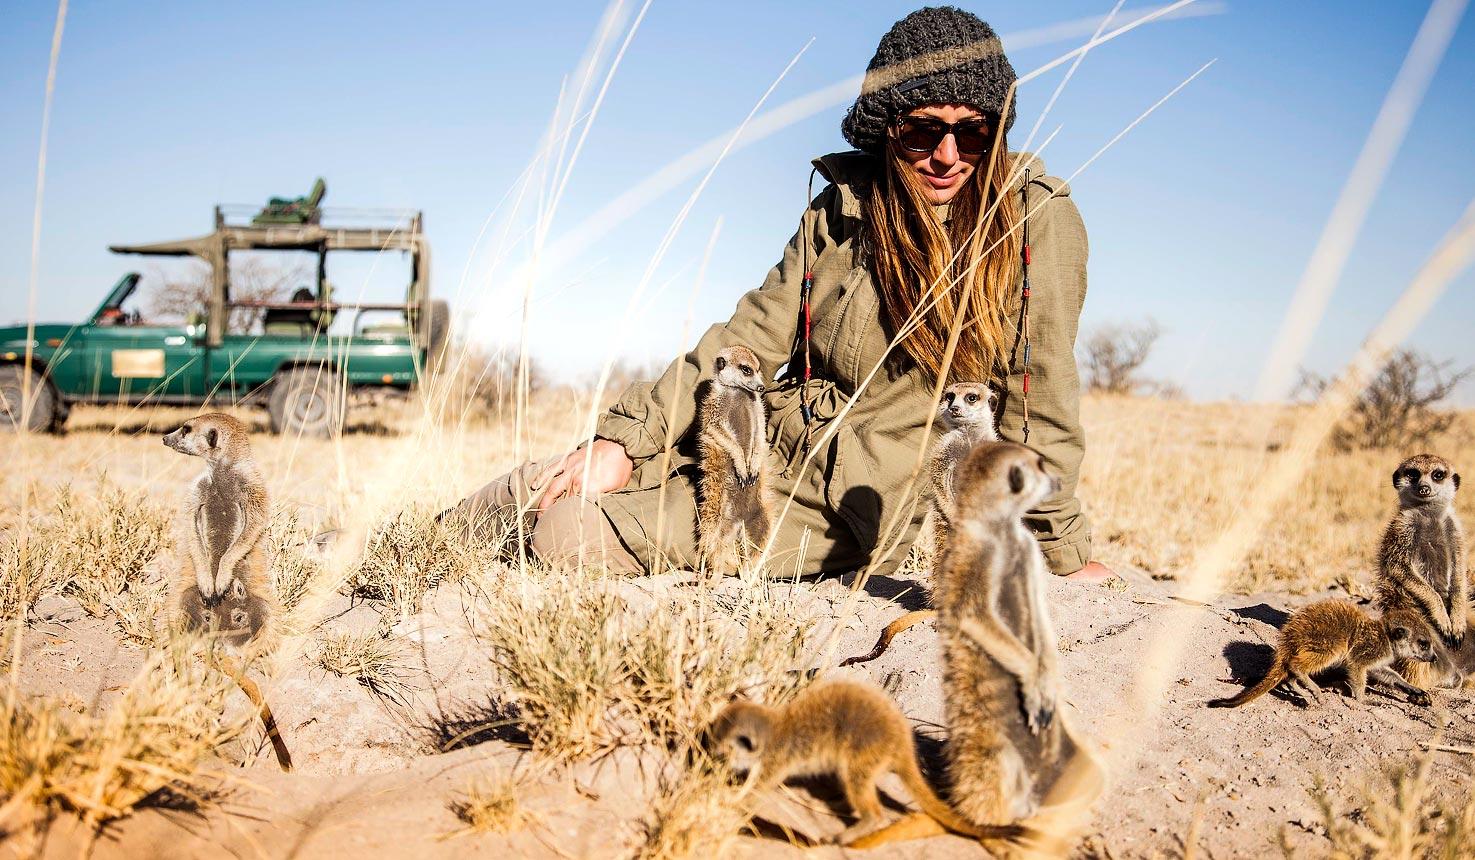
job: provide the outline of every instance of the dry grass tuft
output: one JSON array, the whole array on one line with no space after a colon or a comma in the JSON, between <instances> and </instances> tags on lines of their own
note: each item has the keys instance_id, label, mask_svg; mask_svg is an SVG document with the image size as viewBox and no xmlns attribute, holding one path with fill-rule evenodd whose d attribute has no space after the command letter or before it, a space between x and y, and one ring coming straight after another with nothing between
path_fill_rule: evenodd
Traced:
<instances>
[{"instance_id":1,"label":"dry grass tuft","mask_svg":"<svg viewBox=\"0 0 1475 860\"><path fill-rule=\"evenodd\" d=\"M339 677L353 678L374 693L399 703L406 702L411 689L405 679L407 668L403 658L405 643L397 637L380 635L374 632L341 632L328 634L319 639L312 660L320 668Z\"/></svg>"},{"instance_id":2,"label":"dry grass tuft","mask_svg":"<svg viewBox=\"0 0 1475 860\"><path fill-rule=\"evenodd\" d=\"M24 804L40 811L69 810L80 815L93 827L123 816L163 789L203 801L210 791L198 768L222 745L239 735L254 717L249 711L233 721L221 719L224 697L235 685L219 672L211 672L194 659L186 642L151 656L118 701L102 716L75 713L65 702L47 699L26 700L11 690L3 706L3 730L0 734L0 792L7 796L10 809Z\"/></svg>"},{"instance_id":3,"label":"dry grass tuft","mask_svg":"<svg viewBox=\"0 0 1475 860\"><path fill-rule=\"evenodd\" d=\"M462 795L449 803L449 810L467 826L445 836L449 837L475 833L489 833L506 834L542 823L542 816L527 808L520 798L523 782L515 775L504 776L478 777L471 782Z\"/></svg>"},{"instance_id":4,"label":"dry grass tuft","mask_svg":"<svg viewBox=\"0 0 1475 860\"><path fill-rule=\"evenodd\" d=\"M473 619L475 635L490 646L491 659L505 685L509 701L517 707L536 751L560 761L582 758L612 749L621 740L609 713L626 692L628 674L624 651L632 622L627 602L615 593L612 581L606 578L587 579L585 573L538 575L530 569L525 580L483 593Z\"/></svg>"},{"instance_id":5,"label":"dry grass tuft","mask_svg":"<svg viewBox=\"0 0 1475 860\"><path fill-rule=\"evenodd\" d=\"M322 560L307 547L313 535L300 524L298 514L293 511L280 511L273 517L265 539L270 565L271 577L277 603L283 614L292 612L309 592L311 585L326 571Z\"/></svg>"},{"instance_id":6,"label":"dry grass tuft","mask_svg":"<svg viewBox=\"0 0 1475 860\"><path fill-rule=\"evenodd\" d=\"M489 646L491 658L537 752L554 759L571 760L596 755L622 744L685 745L737 691L762 687L778 698L804 681L798 670L810 619L789 602L776 599L777 588L758 577L721 596L700 588L651 595L631 588L632 598L623 596L621 580L588 572L515 571L472 599L472 631Z\"/></svg>"},{"instance_id":7,"label":"dry grass tuft","mask_svg":"<svg viewBox=\"0 0 1475 860\"><path fill-rule=\"evenodd\" d=\"M1475 795L1465 797L1459 806L1443 803L1433 796L1430 780L1432 756L1425 756L1418 764L1391 766L1385 769L1380 779L1364 781L1351 809L1343 813L1338 802L1325 782L1318 778L1312 793L1331 844L1327 856L1341 860L1411 860L1415 858L1467 858L1475 839Z\"/></svg>"},{"instance_id":8,"label":"dry grass tuft","mask_svg":"<svg viewBox=\"0 0 1475 860\"><path fill-rule=\"evenodd\" d=\"M53 527L57 529L59 560L67 579L62 592L75 598L90 615L101 617L114 608L130 590L140 587L146 578L145 566L171 545L169 538L170 514L161 506L146 500L132 498L121 489L104 480L95 496L81 501L71 492L64 492L57 501Z\"/></svg>"},{"instance_id":9,"label":"dry grass tuft","mask_svg":"<svg viewBox=\"0 0 1475 860\"><path fill-rule=\"evenodd\" d=\"M647 814L640 824L639 841L633 855L642 860L674 860L702 856L725 856L726 850L750 817L744 806L744 787L732 780L730 773L698 754L698 761L689 768L679 768L663 774Z\"/></svg>"},{"instance_id":10,"label":"dry grass tuft","mask_svg":"<svg viewBox=\"0 0 1475 860\"><path fill-rule=\"evenodd\" d=\"M371 534L361 559L348 584L357 597L386 601L389 617L396 622L420 611L422 600L427 591L443 582L456 583L470 572L490 563L492 555L488 549L465 539L459 520L437 521L435 510L418 507L402 511Z\"/></svg>"},{"instance_id":11,"label":"dry grass tuft","mask_svg":"<svg viewBox=\"0 0 1475 860\"><path fill-rule=\"evenodd\" d=\"M655 735L666 742L679 741L709 723L736 692L763 689L770 702L786 700L806 682L806 677L795 669L801 665L805 640L814 620L788 602L775 599L772 586L757 580L742 585L736 595L719 600L703 591L693 595L681 594L656 606L636 628L639 634L629 643L628 666L634 707Z\"/></svg>"},{"instance_id":12,"label":"dry grass tuft","mask_svg":"<svg viewBox=\"0 0 1475 860\"><path fill-rule=\"evenodd\" d=\"M159 647L164 643L155 623L164 607L167 585L148 565L169 548L169 512L154 503L133 498L103 478L95 495L83 500L64 486L49 510L30 520L0 542L0 617L7 621L27 618L38 600L51 594L73 597L90 616L99 617L114 616L126 640L149 647Z\"/></svg>"}]
</instances>

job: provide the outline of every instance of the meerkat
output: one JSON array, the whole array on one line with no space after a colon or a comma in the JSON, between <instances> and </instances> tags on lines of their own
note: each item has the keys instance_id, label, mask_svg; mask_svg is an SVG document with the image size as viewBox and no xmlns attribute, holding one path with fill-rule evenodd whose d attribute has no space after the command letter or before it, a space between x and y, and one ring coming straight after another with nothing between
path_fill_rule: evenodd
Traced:
<instances>
[{"instance_id":1,"label":"meerkat","mask_svg":"<svg viewBox=\"0 0 1475 860\"><path fill-rule=\"evenodd\" d=\"M1286 683L1301 695L1309 705L1321 705L1321 689L1310 676L1338 665L1346 670L1349 691L1353 699L1362 702L1368 681L1389 685L1406 694L1411 703L1427 706L1431 702L1427 693L1386 669L1395 659L1431 662L1436 659L1434 633L1420 614L1411 610L1391 610L1376 619L1346 600L1332 599L1316 602L1293 613L1282 628L1270 672L1257 683L1233 697L1209 701L1209 707L1239 707Z\"/></svg>"},{"instance_id":2,"label":"meerkat","mask_svg":"<svg viewBox=\"0 0 1475 860\"><path fill-rule=\"evenodd\" d=\"M268 704L237 659L213 649L216 644L253 653L266 645L273 609L267 587L266 564L261 542L269 520L269 503L265 483L251 455L248 431L239 420L219 412L194 417L163 437L164 445L185 454L204 458L207 467L191 486L180 520L181 542L186 548L175 587L180 622L186 630L203 634L211 640L207 658L238 683L257 709L282 770L291 770L291 758Z\"/></svg>"},{"instance_id":3,"label":"meerkat","mask_svg":"<svg viewBox=\"0 0 1475 860\"><path fill-rule=\"evenodd\" d=\"M1421 454L1404 460L1393 473L1392 482L1398 496L1398 510L1386 527L1378 550L1377 603L1382 610L1407 609L1421 613L1442 639L1440 658L1434 664L1397 660L1393 668L1418 687L1459 686L1465 678L1444 646L1457 651L1462 647L1471 621L1470 586L1462 527L1453 506L1461 479L1448 461L1435 455Z\"/></svg>"},{"instance_id":4,"label":"meerkat","mask_svg":"<svg viewBox=\"0 0 1475 860\"><path fill-rule=\"evenodd\" d=\"M920 555L929 569L936 564L947 541L955 508L955 476L958 465L980 441L998 441L995 420L998 394L984 383L962 382L946 387L938 406L939 416L947 430L934 446L928 460L929 495L928 510L923 519L916 544ZM885 652L894 638L907 629L936 615L934 610L915 610L904 614L885 627L872 651L864 655L848 658L841 663L842 667L875 660Z\"/></svg>"},{"instance_id":5,"label":"meerkat","mask_svg":"<svg viewBox=\"0 0 1475 860\"><path fill-rule=\"evenodd\" d=\"M934 446L928 461L929 509L924 519L918 543L931 563L935 564L945 545L956 509L956 469L979 442L999 440L995 426L995 412L998 400L997 393L985 384L965 381L948 386L938 405L939 416L947 430Z\"/></svg>"},{"instance_id":6,"label":"meerkat","mask_svg":"<svg viewBox=\"0 0 1475 860\"><path fill-rule=\"evenodd\" d=\"M732 346L719 351L713 362L713 376L698 409L700 472L698 519L699 553L708 571L734 572L754 547L761 547L767 541L771 525L767 470L768 447L766 415L762 396L765 386L759 360L748 347Z\"/></svg>"},{"instance_id":7,"label":"meerkat","mask_svg":"<svg viewBox=\"0 0 1475 860\"><path fill-rule=\"evenodd\" d=\"M976 826L962 819L931 790L918 765L911 727L897 706L880 689L849 681L826 681L813 685L780 709L742 700L729 704L714 721L706 733L709 752L741 778L755 777L758 791L774 788L793 776L837 775L847 800L858 820L835 838L841 844L849 844L881 827L885 819L876 781L889 772L897 774L924 813L950 831L977 839L1015 840L1031 835L1026 828L1011 824Z\"/></svg>"},{"instance_id":8,"label":"meerkat","mask_svg":"<svg viewBox=\"0 0 1475 860\"><path fill-rule=\"evenodd\" d=\"M943 689L949 728L948 755L956 809L967 819L978 824L1025 820L1046 806L1087 808L1103 788L1104 771L1061 714L1057 643L1045 599L1046 563L1036 540L1021 520L1026 512L1059 490L1059 480L1046 472L1043 457L1025 446L1004 442L982 442L960 464L952 535L938 566L933 595L943 649Z\"/></svg>"}]
</instances>

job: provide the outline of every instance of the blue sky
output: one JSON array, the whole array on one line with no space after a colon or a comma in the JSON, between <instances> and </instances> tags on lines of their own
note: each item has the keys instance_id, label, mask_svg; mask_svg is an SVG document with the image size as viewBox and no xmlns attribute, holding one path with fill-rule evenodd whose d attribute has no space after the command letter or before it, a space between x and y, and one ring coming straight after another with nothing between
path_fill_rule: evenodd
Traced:
<instances>
[{"instance_id":1,"label":"blue sky","mask_svg":"<svg viewBox=\"0 0 1475 860\"><path fill-rule=\"evenodd\" d=\"M435 255L435 288L465 312L469 334L489 343L516 341L521 283L514 280L541 183L533 183L518 214L501 209L478 247L483 223L537 153L565 79L574 72L606 8L601 4L435 3L122 4L72 0L63 43L54 108L39 278L38 319L72 321L90 309L131 261L108 254L107 244L160 240L208 232L211 205L304 192L317 174L329 178L329 204L423 208ZM1068 175L1116 132L1208 59L1219 62L1072 183L1091 240L1090 289L1082 326L1155 317L1166 331L1147 371L1207 400L1248 394L1328 213L1426 9L1425 4L1227 1L1200 15L1148 25L1089 54L1044 125L1062 129L1043 155L1053 173ZM558 240L622 192L739 123L797 52L814 40L766 103L771 108L861 73L883 31L913 3L657 2L637 30L592 126L548 235L559 255L535 282L528 334L534 356L562 376L588 374L614 350L643 362L675 354L690 307L694 336L761 280L798 223L811 156L846 148L837 128L846 106L838 103L730 154L701 194L654 276L636 322L621 324L641 274L702 174L690 176L602 236L572 248ZM1326 373L1346 359L1475 193L1474 23L1466 17L1452 43L1317 331L1306 365ZM14 2L0 13L0 323L25 317L37 145L54 4ZM1021 74L1080 44L1110 2L963 3L996 27ZM1475 276L1465 273L1414 334L1418 346L1437 358L1475 365ZM389 295L397 261L338 269L333 280L348 294ZM1023 88L1014 144L1023 142L1064 68ZM723 223L700 295L690 300L703 250L719 217ZM1045 40L1041 28L1076 21L1074 35ZM497 236L506 234L506 264L490 266Z\"/></svg>"}]
</instances>

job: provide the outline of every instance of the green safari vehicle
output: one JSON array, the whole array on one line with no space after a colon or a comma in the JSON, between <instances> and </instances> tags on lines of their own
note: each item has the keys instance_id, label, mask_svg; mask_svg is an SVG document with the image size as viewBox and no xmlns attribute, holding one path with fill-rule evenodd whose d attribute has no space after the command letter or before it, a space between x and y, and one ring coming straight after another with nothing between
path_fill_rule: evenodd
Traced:
<instances>
[{"instance_id":1,"label":"green safari vehicle","mask_svg":"<svg viewBox=\"0 0 1475 860\"><path fill-rule=\"evenodd\" d=\"M420 212L356 214L357 223L334 224L333 211L319 209L323 187L320 179L311 196L289 200L276 199L247 219L215 207L215 232L202 237L154 244L110 247L119 254L200 258L211 268L207 304L181 325L151 325L122 307L139 285L139 273L125 273L87 320L76 324L41 324L0 329L0 428L43 431L60 429L74 403L178 404L242 403L266 406L273 432L331 437L341 429L351 392L371 388L408 389L418 383L449 340L449 310L445 302L429 300L430 252ZM330 252L407 252L411 261L411 278L403 303L348 303L336 301L324 273ZM229 254L239 251L305 251L316 255L316 289L303 287L287 301L232 301ZM242 335L226 331L231 310L246 307L261 312L260 331ZM354 314L349 330L328 332L338 314ZM364 226L375 218L385 226Z\"/></svg>"}]
</instances>

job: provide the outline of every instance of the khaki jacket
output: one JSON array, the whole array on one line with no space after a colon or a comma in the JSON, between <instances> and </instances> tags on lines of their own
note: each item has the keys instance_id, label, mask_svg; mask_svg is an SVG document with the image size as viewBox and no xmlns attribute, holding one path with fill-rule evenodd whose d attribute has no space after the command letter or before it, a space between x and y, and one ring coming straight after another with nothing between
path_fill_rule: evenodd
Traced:
<instances>
[{"instance_id":1,"label":"khaki jacket","mask_svg":"<svg viewBox=\"0 0 1475 860\"><path fill-rule=\"evenodd\" d=\"M906 491L919 455L943 429L935 421L931 438L923 438L923 426L934 409L932 383L909 361L882 361L890 341L881 321L880 297L867 268L856 259L862 213L855 189L867 183L878 166L873 156L851 152L823 156L813 163L829 184L807 208L799 229L760 288L742 296L730 321L710 327L693 350L668 367L657 382L633 384L599 421L596 435L622 444L636 465L630 484L599 501L618 534L649 569L695 563L696 385L710 376L715 353L732 344L752 348L769 378L794 356L796 368L803 370L796 343L801 317L801 284L806 262L813 275L810 403L814 410L813 457L804 467L804 422L801 413L802 374L785 372L766 392L772 485L780 511L792 493L774 542L775 570L804 574L853 570L865 566L901 505L903 534L896 550L877 563L878 572L887 573L899 563L916 534L926 505L917 500L926 476ZM1084 443L1079 417L1079 380L1073 352L1086 285L1087 240L1082 220L1064 181L1046 175L1039 160L1027 154L1032 170L1028 192L1032 339L1029 443L1062 481L1061 491L1026 518L1055 573L1073 573L1090 559L1089 527L1075 494ZM1000 437L1022 442L1023 350L1014 350L1000 421ZM873 370L875 374L842 420L835 419Z\"/></svg>"}]
</instances>

